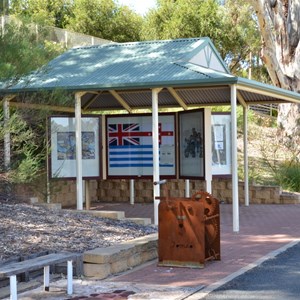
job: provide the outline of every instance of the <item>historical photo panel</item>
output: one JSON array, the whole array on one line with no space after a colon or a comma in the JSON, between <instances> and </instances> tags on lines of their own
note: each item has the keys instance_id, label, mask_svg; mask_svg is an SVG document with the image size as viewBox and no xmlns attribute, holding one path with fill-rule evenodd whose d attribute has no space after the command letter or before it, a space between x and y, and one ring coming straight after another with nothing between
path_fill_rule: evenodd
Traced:
<instances>
[{"instance_id":1,"label":"historical photo panel","mask_svg":"<svg viewBox=\"0 0 300 300\"><path fill-rule=\"evenodd\" d=\"M231 117L230 113L213 113L212 116L212 175L231 175L231 145L230 141L231 131Z\"/></svg>"},{"instance_id":2,"label":"historical photo panel","mask_svg":"<svg viewBox=\"0 0 300 300\"><path fill-rule=\"evenodd\" d=\"M75 118L69 117L51 117L51 178L71 178L76 177L76 150L75 127ZM82 137L82 153L83 177L100 177L100 153L99 146L100 124L98 117L81 117Z\"/></svg>"},{"instance_id":3,"label":"historical photo panel","mask_svg":"<svg viewBox=\"0 0 300 300\"><path fill-rule=\"evenodd\" d=\"M179 113L179 133L180 173L180 177L191 178L195 177L204 178L204 114L204 110L197 110L195 111L185 112Z\"/></svg>"}]
</instances>

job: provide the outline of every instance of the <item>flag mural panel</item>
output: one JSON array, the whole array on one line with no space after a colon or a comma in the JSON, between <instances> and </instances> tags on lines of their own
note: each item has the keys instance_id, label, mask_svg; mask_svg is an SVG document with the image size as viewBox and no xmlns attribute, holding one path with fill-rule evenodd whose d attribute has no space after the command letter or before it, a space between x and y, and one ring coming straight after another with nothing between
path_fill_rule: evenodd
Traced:
<instances>
[{"instance_id":1,"label":"flag mural panel","mask_svg":"<svg viewBox=\"0 0 300 300\"><path fill-rule=\"evenodd\" d=\"M128 177L145 176L152 176L153 172L153 152L152 129L152 117L149 115L128 115L119 117L107 116L106 123L108 170L108 176ZM160 158L160 175L175 176L175 114L159 115L159 136Z\"/></svg>"}]
</instances>

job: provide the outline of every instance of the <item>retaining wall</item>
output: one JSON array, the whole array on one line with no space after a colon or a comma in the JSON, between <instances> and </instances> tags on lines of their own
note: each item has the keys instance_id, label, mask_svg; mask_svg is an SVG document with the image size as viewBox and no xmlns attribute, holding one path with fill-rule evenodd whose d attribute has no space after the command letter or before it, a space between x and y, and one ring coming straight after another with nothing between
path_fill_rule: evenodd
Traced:
<instances>
[{"instance_id":1,"label":"retaining wall","mask_svg":"<svg viewBox=\"0 0 300 300\"><path fill-rule=\"evenodd\" d=\"M130 180L90 180L90 193L91 201L106 202L129 202L130 196ZM279 186L270 186L250 185L249 190L250 203L255 204L289 204L300 203L300 194L294 193L286 193L282 192ZM63 207L68 207L76 205L76 181L51 181L51 188L52 192L51 202L56 203L61 203ZM230 178L214 178L212 184L212 194L219 200L228 203L232 203L232 184ZM153 187L152 180L141 179L135 181L135 203L151 203L153 200ZM168 180L167 184L161 186L161 196L167 196L168 192L170 197L184 197L185 191L185 184L184 180ZM23 186L18 188L17 193L28 200L31 197L38 197L40 202L45 201L36 191ZM204 181L196 180L190 180L190 196L200 190L205 190L205 185ZM244 205L244 187L243 182L239 182L239 195L240 203Z\"/></svg>"}]
</instances>

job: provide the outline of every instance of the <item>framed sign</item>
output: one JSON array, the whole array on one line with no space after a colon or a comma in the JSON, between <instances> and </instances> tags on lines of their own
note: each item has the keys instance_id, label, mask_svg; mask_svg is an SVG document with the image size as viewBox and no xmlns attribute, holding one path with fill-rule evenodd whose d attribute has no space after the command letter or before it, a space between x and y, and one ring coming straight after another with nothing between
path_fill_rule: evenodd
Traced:
<instances>
[{"instance_id":1,"label":"framed sign","mask_svg":"<svg viewBox=\"0 0 300 300\"><path fill-rule=\"evenodd\" d=\"M108 177L132 177L153 176L153 152L152 129L152 115L124 115L122 116L106 116L107 163L107 173ZM175 150L175 114L159 115L159 142L160 176L175 176L176 172L175 161L176 163Z\"/></svg>"},{"instance_id":2,"label":"framed sign","mask_svg":"<svg viewBox=\"0 0 300 300\"><path fill-rule=\"evenodd\" d=\"M212 116L212 122L211 120L212 126L212 175L231 175L231 145L230 141L231 135L231 117L230 113L213 113Z\"/></svg>"},{"instance_id":3,"label":"framed sign","mask_svg":"<svg viewBox=\"0 0 300 300\"><path fill-rule=\"evenodd\" d=\"M50 167L51 165L50 178L76 178L76 150L75 127L75 118L71 117L50 117L51 127L51 160ZM81 117L82 137L82 153L83 177L100 177L100 149L99 145L100 141L99 137L100 133L100 121L99 117Z\"/></svg>"},{"instance_id":4,"label":"framed sign","mask_svg":"<svg viewBox=\"0 0 300 300\"><path fill-rule=\"evenodd\" d=\"M204 111L203 109L197 110L182 112L179 113L179 162L180 178L202 178L203 180L205 174L204 159Z\"/></svg>"}]
</instances>

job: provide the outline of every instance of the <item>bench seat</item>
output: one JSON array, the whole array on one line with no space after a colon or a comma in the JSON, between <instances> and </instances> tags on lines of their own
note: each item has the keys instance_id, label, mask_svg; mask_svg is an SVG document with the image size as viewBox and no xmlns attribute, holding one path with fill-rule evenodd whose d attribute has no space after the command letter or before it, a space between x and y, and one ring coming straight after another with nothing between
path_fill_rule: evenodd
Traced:
<instances>
[{"instance_id":1,"label":"bench seat","mask_svg":"<svg viewBox=\"0 0 300 300\"><path fill-rule=\"evenodd\" d=\"M50 266L53 265L65 262L67 261L67 294L69 295L73 293L73 286L72 282L73 276L73 269L72 262L76 259L77 255L74 253L63 252L59 253L54 253L19 262L14 262L4 266L0 268L0 278L10 277L10 300L17 300L17 281L16 276L22 273L36 270L44 267L44 290L49 292L50 276Z\"/></svg>"}]
</instances>

